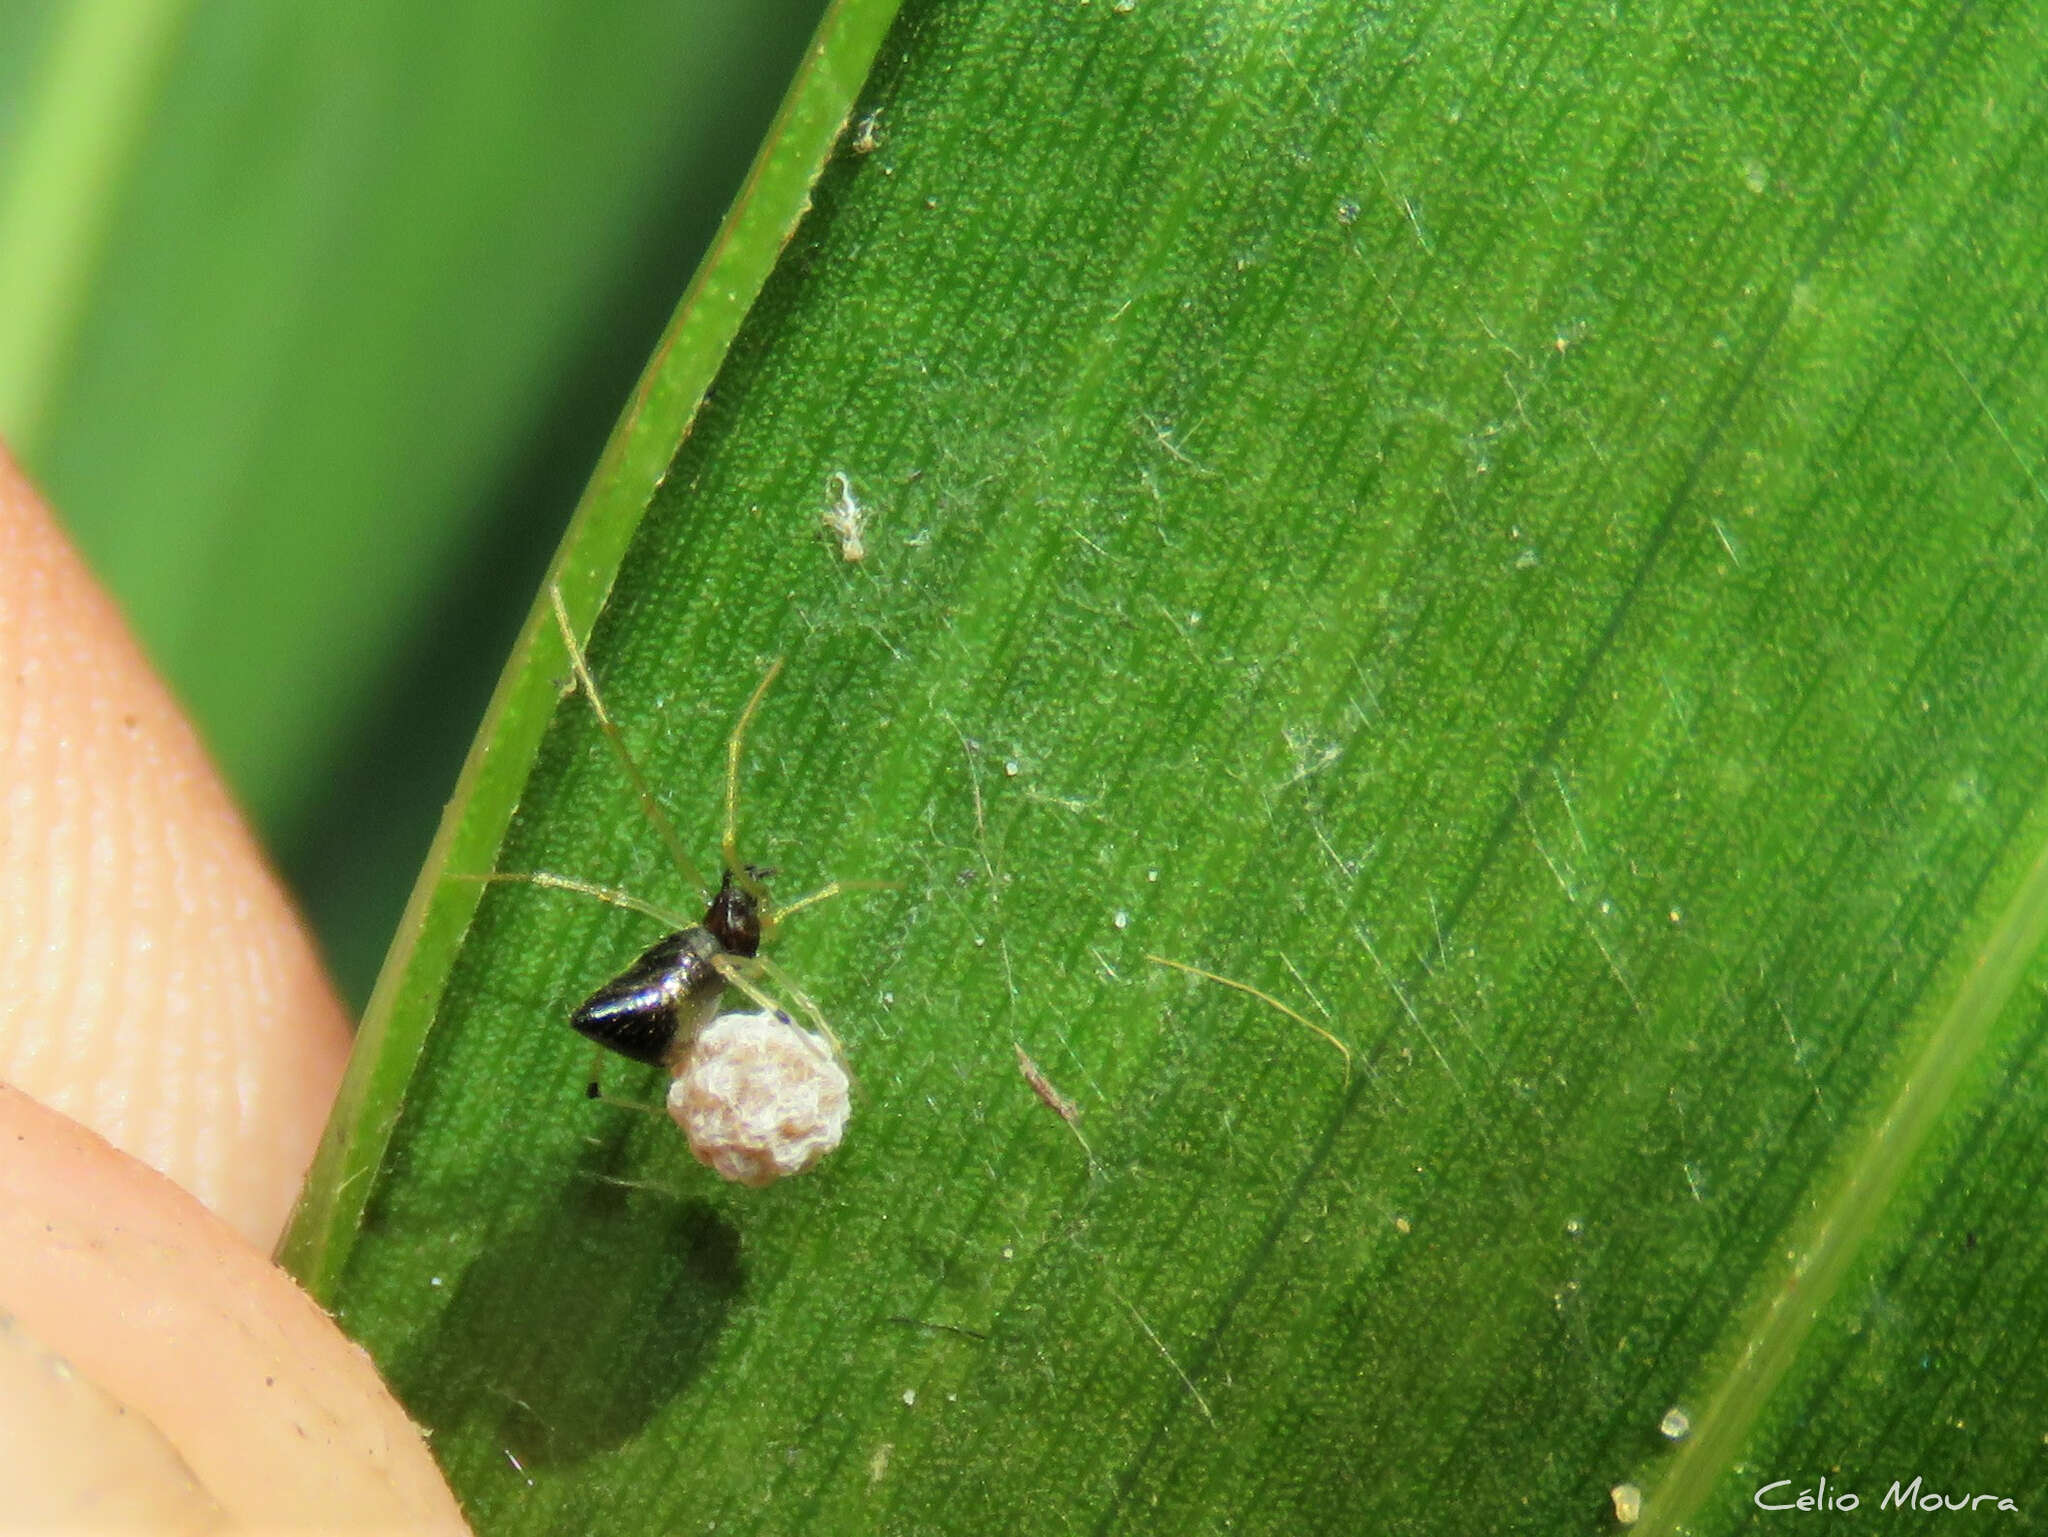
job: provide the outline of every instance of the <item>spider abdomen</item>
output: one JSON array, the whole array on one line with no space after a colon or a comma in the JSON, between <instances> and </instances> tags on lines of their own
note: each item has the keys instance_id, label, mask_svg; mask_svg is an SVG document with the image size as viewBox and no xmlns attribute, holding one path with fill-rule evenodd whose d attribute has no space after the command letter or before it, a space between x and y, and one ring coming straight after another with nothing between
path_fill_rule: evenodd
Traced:
<instances>
[{"instance_id":1,"label":"spider abdomen","mask_svg":"<svg viewBox=\"0 0 2048 1537\"><path fill-rule=\"evenodd\" d=\"M728 979L715 960L728 952L706 928L700 925L669 934L651 946L618 976L594 993L571 1017L570 1023L580 1034L625 1057L645 1064L674 1066L715 1013Z\"/></svg>"}]
</instances>

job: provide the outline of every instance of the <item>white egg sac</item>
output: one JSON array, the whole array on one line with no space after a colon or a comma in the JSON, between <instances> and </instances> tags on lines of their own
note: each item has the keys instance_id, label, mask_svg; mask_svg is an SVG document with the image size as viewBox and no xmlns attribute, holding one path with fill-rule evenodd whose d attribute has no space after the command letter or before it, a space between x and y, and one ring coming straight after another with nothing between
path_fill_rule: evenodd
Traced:
<instances>
[{"instance_id":1,"label":"white egg sac","mask_svg":"<svg viewBox=\"0 0 2048 1537\"><path fill-rule=\"evenodd\" d=\"M760 1011L721 1014L697 1035L681 1073L672 1081L667 1100L668 1112L687 1135L694 1156L724 1178L756 1189L809 1169L840 1143L849 1112L849 1079L828 1042L780 1014Z\"/></svg>"}]
</instances>

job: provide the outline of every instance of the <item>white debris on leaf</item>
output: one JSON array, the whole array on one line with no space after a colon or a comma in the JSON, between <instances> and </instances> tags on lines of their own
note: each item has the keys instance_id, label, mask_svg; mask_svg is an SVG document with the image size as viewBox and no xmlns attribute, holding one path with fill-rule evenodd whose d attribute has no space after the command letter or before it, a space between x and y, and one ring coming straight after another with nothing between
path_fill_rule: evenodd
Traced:
<instances>
[{"instance_id":1,"label":"white debris on leaf","mask_svg":"<svg viewBox=\"0 0 2048 1537\"><path fill-rule=\"evenodd\" d=\"M687 1135L694 1156L724 1178L756 1189L807 1170L840 1144L849 1111L849 1079L828 1042L780 1014L758 1011L725 1013L705 1027L694 1042L682 1073L672 1081L667 1100L669 1113Z\"/></svg>"},{"instance_id":2,"label":"white debris on leaf","mask_svg":"<svg viewBox=\"0 0 2048 1537\"><path fill-rule=\"evenodd\" d=\"M839 542L843 560L848 563L859 563L865 559L864 533L868 510L856 497L850 477L841 471L834 471L830 479L835 491L835 502L822 514L825 527Z\"/></svg>"},{"instance_id":3,"label":"white debris on leaf","mask_svg":"<svg viewBox=\"0 0 2048 1537\"><path fill-rule=\"evenodd\" d=\"M1614 1486L1610 1491L1616 1522L1622 1526L1634 1525L1641 1517L1643 1498L1641 1489L1632 1483L1622 1483Z\"/></svg>"}]
</instances>

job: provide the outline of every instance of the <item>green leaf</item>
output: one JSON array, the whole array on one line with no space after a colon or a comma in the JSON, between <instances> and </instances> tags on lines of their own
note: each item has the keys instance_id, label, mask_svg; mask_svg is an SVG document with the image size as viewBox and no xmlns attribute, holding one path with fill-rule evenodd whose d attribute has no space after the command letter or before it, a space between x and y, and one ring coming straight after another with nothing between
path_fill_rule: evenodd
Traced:
<instances>
[{"instance_id":1,"label":"green leaf","mask_svg":"<svg viewBox=\"0 0 2048 1537\"><path fill-rule=\"evenodd\" d=\"M435 878L539 870L691 903L542 625L528 626L391 972L290 1254L420 1415L481 1529L750 1530L1563 1531L1603 1527L1619 1484L1647 1492L1642 1530L1746 1530L1760 1486L1853 1488L1873 1516L1891 1481L2038 1503L2043 1000L2038 953L2048 902L2048 494L2043 491L2043 37L2010 6L1437 8L912 1L897 22L804 218L696 410L743 253L777 243L882 8L839 6L761 166L784 190L743 202L613 444L558 569L607 703L701 860L717 846L725 735L771 657L787 658L742 758L742 848L792 893L840 876L894 880L802 914L772 952L835 1021L862 1085L847 1145L817 1172L758 1193L717 1184L664 1122L580 1100L587 1049L559 1020L656 934L649 922L566 892ZM822 526L845 492L865 509L861 563ZM1020 1070L1020 1048L1081 1114L1070 1127ZM614 1093L654 1098L653 1074L610 1067Z\"/></svg>"}]
</instances>

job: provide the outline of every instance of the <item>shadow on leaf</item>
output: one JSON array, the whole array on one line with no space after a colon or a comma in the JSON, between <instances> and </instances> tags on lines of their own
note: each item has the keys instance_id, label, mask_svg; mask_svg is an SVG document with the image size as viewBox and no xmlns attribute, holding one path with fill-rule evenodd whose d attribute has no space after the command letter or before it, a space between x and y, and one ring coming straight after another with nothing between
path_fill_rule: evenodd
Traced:
<instances>
[{"instance_id":1,"label":"shadow on leaf","mask_svg":"<svg viewBox=\"0 0 2048 1537\"><path fill-rule=\"evenodd\" d=\"M666 1402L685 1391L704 1363L746 1281L739 1231L709 1203L622 1180L604 1168L586 1167L543 1222L505 1235L464 1275L437 1327L392 1371L393 1386L416 1419L436 1431L483 1429L525 1466L573 1462L613 1449L641 1431ZM594 1150L593 1164L619 1165L627 1142L623 1130Z\"/></svg>"}]
</instances>

